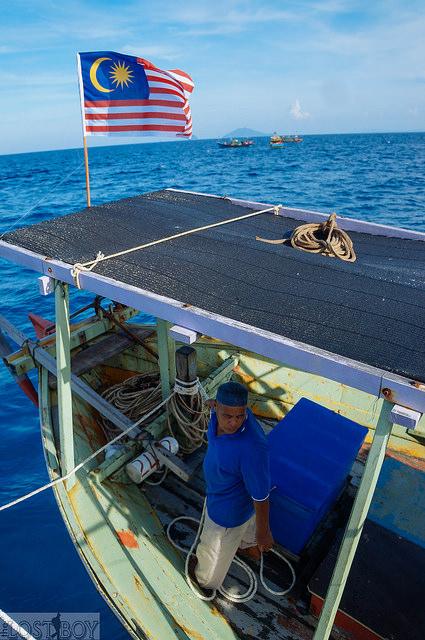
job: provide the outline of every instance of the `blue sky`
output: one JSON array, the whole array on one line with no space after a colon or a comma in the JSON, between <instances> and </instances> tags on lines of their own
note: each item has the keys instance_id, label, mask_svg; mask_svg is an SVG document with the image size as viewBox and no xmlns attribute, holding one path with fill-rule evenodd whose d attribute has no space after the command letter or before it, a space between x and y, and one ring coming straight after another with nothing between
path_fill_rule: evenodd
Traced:
<instances>
[{"instance_id":1,"label":"blue sky","mask_svg":"<svg viewBox=\"0 0 425 640\"><path fill-rule=\"evenodd\" d=\"M15 1L1 7L0 70L1 120L0 153L9 153L81 146L81 122L75 61L76 51L112 50L146 57L163 69L179 67L192 75L197 86L191 101L195 136L218 137L241 125L262 131L322 133L425 130L425 2L413 0L358 0L238 1L229 0L115 1L103 0L58 2L54 0ZM103 138L94 143L109 144L111 139Z\"/></svg>"}]
</instances>

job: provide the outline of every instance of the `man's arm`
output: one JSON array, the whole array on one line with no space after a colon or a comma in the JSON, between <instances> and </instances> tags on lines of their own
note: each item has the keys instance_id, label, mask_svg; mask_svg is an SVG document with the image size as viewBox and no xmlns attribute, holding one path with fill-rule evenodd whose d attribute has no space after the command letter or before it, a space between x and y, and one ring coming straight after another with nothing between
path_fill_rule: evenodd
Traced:
<instances>
[{"instance_id":1,"label":"man's arm","mask_svg":"<svg viewBox=\"0 0 425 640\"><path fill-rule=\"evenodd\" d=\"M259 501L254 500L254 504L256 515L256 539L257 545L260 551L263 552L267 551L272 548L274 543L269 524L269 498L265 500Z\"/></svg>"}]
</instances>

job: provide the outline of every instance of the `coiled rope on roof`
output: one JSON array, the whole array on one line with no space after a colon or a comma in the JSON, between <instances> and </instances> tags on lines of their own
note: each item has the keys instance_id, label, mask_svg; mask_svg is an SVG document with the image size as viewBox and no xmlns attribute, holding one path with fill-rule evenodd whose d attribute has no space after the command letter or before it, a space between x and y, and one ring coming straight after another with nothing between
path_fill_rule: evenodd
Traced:
<instances>
[{"instance_id":1,"label":"coiled rope on roof","mask_svg":"<svg viewBox=\"0 0 425 640\"><path fill-rule=\"evenodd\" d=\"M279 204L262 210L253 212L207 225L191 229L134 247L108 255L104 255L101 251L98 251L94 260L89 261L82 263L75 263L71 270L71 274L73 278L75 286L81 290L81 285L79 279L81 272L90 272L100 263L110 259L119 257L141 250L166 242L202 231L250 218L261 214L273 211L275 215L278 215L282 205Z\"/></svg>"},{"instance_id":2,"label":"coiled rope on roof","mask_svg":"<svg viewBox=\"0 0 425 640\"><path fill-rule=\"evenodd\" d=\"M332 257L336 257L344 261L353 262L356 260L356 256L352 240L346 232L337 226L336 218L336 214L332 212L327 221L320 223L308 223L298 226L293 230L289 239L270 240L257 236L256 240L271 244L279 244L290 243L294 248L313 253L320 253L326 256Z\"/></svg>"}]
</instances>

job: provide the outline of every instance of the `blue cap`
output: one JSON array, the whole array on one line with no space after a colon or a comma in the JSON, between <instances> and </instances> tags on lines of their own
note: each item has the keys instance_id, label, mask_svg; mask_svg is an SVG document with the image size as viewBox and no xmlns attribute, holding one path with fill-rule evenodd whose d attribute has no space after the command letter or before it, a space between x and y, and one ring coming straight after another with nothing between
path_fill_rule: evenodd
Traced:
<instances>
[{"instance_id":1,"label":"blue cap","mask_svg":"<svg viewBox=\"0 0 425 640\"><path fill-rule=\"evenodd\" d=\"M239 406L246 406L248 401L248 391L246 387L239 383L230 381L219 386L216 396L216 401L224 405L241 407Z\"/></svg>"}]
</instances>

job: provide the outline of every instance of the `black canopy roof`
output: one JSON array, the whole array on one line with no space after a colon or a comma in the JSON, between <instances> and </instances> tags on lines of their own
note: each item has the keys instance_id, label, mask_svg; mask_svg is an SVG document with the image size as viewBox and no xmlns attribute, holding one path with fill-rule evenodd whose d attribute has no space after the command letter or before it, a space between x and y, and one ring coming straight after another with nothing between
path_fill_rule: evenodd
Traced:
<instances>
[{"instance_id":1,"label":"black canopy roof","mask_svg":"<svg viewBox=\"0 0 425 640\"><path fill-rule=\"evenodd\" d=\"M416 380L425 381L425 242L408 238L389 237L350 231L358 259L354 263L303 252L286 245L272 245L256 241L256 235L273 239L283 237L304 221L289 217L287 209L281 217L267 212L259 216L177 239L101 263L95 268L95 272L114 279L283 336ZM109 254L199 226L249 213L253 209L234 204L229 199L169 190L163 190L98 206L8 233L3 238L5 242L72 264L92 260L98 251Z\"/></svg>"}]
</instances>

